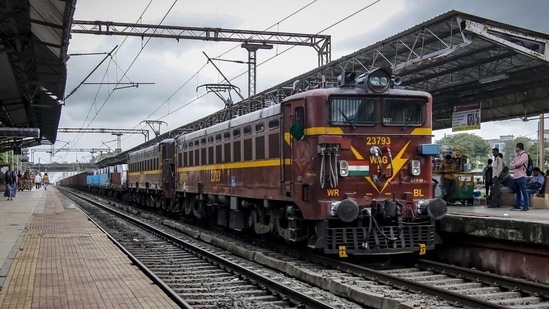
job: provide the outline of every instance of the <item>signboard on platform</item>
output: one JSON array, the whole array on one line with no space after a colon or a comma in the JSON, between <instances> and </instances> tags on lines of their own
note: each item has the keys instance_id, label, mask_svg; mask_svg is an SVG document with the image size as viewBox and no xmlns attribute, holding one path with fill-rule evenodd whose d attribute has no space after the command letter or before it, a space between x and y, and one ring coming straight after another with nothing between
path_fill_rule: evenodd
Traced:
<instances>
[{"instance_id":1,"label":"signboard on platform","mask_svg":"<svg viewBox=\"0 0 549 309\"><path fill-rule=\"evenodd\" d=\"M472 103L457 105L453 107L452 120L452 132L464 131L468 130L481 129L481 115L480 102L475 102L477 103Z\"/></svg>"}]
</instances>

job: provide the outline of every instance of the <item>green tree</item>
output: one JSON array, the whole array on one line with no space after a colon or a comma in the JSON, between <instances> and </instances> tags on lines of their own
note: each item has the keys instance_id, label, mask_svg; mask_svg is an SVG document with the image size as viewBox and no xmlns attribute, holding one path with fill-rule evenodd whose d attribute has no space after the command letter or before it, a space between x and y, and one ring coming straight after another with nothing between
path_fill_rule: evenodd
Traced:
<instances>
[{"instance_id":1,"label":"green tree","mask_svg":"<svg viewBox=\"0 0 549 309\"><path fill-rule=\"evenodd\" d=\"M473 169L482 168L490 157L491 155L491 146L487 141L480 137L476 135L468 133L460 133L456 134L448 135L441 139L436 141L437 144L442 145L447 145L451 146L455 149L457 147L461 149L463 154L468 157Z\"/></svg>"},{"instance_id":2,"label":"green tree","mask_svg":"<svg viewBox=\"0 0 549 309\"><path fill-rule=\"evenodd\" d=\"M549 167L549 148L544 148L544 161L541 165L538 161L538 155L539 143L534 143L527 138L523 137L518 138L513 140L506 143L505 148L507 152L504 158L507 159L505 162L510 162L514 158L515 154L515 149L516 143L521 142L525 145L525 150L531 157L534 163L534 166L540 167L540 168L544 173Z\"/></svg>"},{"instance_id":3,"label":"green tree","mask_svg":"<svg viewBox=\"0 0 549 309\"><path fill-rule=\"evenodd\" d=\"M516 152L516 144L520 142L524 144L524 150L529 153L533 161L536 162L537 156L537 146L535 146L529 138L520 136L514 139L510 140L505 143L504 154L504 162L508 165L512 161L515 156Z\"/></svg>"}]
</instances>

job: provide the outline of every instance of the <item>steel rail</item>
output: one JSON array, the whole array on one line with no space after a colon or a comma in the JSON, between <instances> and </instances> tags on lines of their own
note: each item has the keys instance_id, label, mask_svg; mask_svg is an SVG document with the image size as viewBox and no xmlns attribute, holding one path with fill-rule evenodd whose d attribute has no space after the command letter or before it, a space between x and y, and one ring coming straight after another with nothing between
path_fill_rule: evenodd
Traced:
<instances>
[{"instance_id":1,"label":"steel rail","mask_svg":"<svg viewBox=\"0 0 549 309\"><path fill-rule=\"evenodd\" d=\"M174 291L159 278L146 266L142 263L121 244L105 230L101 226L85 213L81 210L88 219L88 220L98 227L122 252L124 252L132 262L134 264L163 291L171 299L181 308L192 309L193 307L184 300ZM78 196L73 194L74 197L82 198Z\"/></svg>"},{"instance_id":2,"label":"steel rail","mask_svg":"<svg viewBox=\"0 0 549 309\"><path fill-rule=\"evenodd\" d=\"M159 230L154 227L129 216L124 213L114 209L107 208L97 202L75 194L75 193L63 190L87 202L100 207L125 219L155 235L161 237L178 246L187 248L209 260L213 261L242 275L254 281L259 285L272 289L286 296L300 305L304 305L309 308L328 309L334 309L336 308L308 295L293 290L293 289L252 271L229 260L218 256L206 250Z\"/></svg>"},{"instance_id":3,"label":"steel rail","mask_svg":"<svg viewBox=\"0 0 549 309\"><path fill-rule=\"evenodd\" d=\"M414 291L419 291L429 295L436 296L460 306L482 309L497 308L509 308L492 302L485 301L481 299L465 295L448 290L402 278L376 270L324 256L310 254L305 257L302 251L296 250L283 246L268 244L277 248L276 249L287 254L303 258L315 263L354 274L383 284L388 285L405 290Z\"/></svg>"},{"instance_id":4,"label":"steel rail","mask_svg":"<svg viewBox=\"0 0 549 309\"><path fill-rule=\"evenodd\" d=\"M522 292L540 297L549 298L549 285L542 284L506 277L499 275L452 265L449 265L433 261L425 260L421 259L416 262L416 266L420 268L431 270L435 272L442 273L460 278L464 278L475 281L479 281L488 283L498 287L502 287L514 291Z\"/></svg>"}]
</instances>

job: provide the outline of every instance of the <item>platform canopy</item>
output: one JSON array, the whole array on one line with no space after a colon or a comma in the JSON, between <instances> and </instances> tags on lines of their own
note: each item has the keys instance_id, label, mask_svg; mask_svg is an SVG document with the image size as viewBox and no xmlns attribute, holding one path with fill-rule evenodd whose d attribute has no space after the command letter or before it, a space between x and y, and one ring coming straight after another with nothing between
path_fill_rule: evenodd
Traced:
<instances>
[{"instance_id":1,"label":"platform canopy","mask_svg":"<svg viewBox=\"0 0 549 309\"><path fill-rule=\"evenodd\" d=\"M430 92L434 98L433 119L433 130L453 127L451 118L454 107L479 102L481 106L481 122L519 118L526 120L531 116L549 111L549 67L548 34L533 31L457 11L451 11L446 13L335 61L323 67L306 73L267 91L279 93L291 86L297 81L304 82L304 87L312 87L323 76L328 80L333 80L344 70L362 73L386 66L391 67L396 75L402 77L402 85L408 88Z\"/></svg>"},{"instance_id":2,"label":"platform canopy","mask_svg":"<svg viewBox=\"0 0 549 309\"><path fill-rule=\"evenodd\" d=\"M548 34L537 32L457 11L448 12L316 69L295 77L260 93L251 99L234 105L237 114L242 114L258 109L271 102L275 102L297 91L318 87L322 84L336 84L337 78L343 71L352 72L359 74L366 73L381 67L391 67L394 73L402 78L402 87L430 92L434 97L433 130L443 129L452 127L452 113L455 107L476 103L481 105L481 122L511 119L523 119L549 111L549 91ZM225 116L227 111L221 111L211 116L206 117L175 130L188 129L192 130L214 124Z\"/></svg>"},{"instance_id":3,"label":"platform canopy","mask_svg":"<svg viewBox=\"0 0 549 309\"><path fill-rule=\"evenodd\" d=\"M44 139L53 144L56 139L65 87L67 72L66 66L70 24L74 13L76 0L28 0L24 1L14 0L0 1L0 150L4 151L16 147L27 147L40 144Z\"/></svg>"}]
</instances>

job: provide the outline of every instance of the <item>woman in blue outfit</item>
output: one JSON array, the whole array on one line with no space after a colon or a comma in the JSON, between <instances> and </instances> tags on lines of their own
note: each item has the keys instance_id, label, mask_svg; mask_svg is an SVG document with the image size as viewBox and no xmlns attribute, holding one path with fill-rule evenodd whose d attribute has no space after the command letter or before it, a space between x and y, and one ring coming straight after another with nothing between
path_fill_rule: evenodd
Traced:
<instances>
[{"instance_id":1,"label":"woman in blue outfit","mask_svg":"<svg viewBox=\"0 0 549 309\"><path fill-rule=\"evenodd\" d=\"M12 170L12 166L10 164L4 176L4 178L6 186L6 191L4 195L7 197L7 200L11 200L15 197L16 193L17 176L15 172L15 171Z\"/></svg>"}]
</instances>

